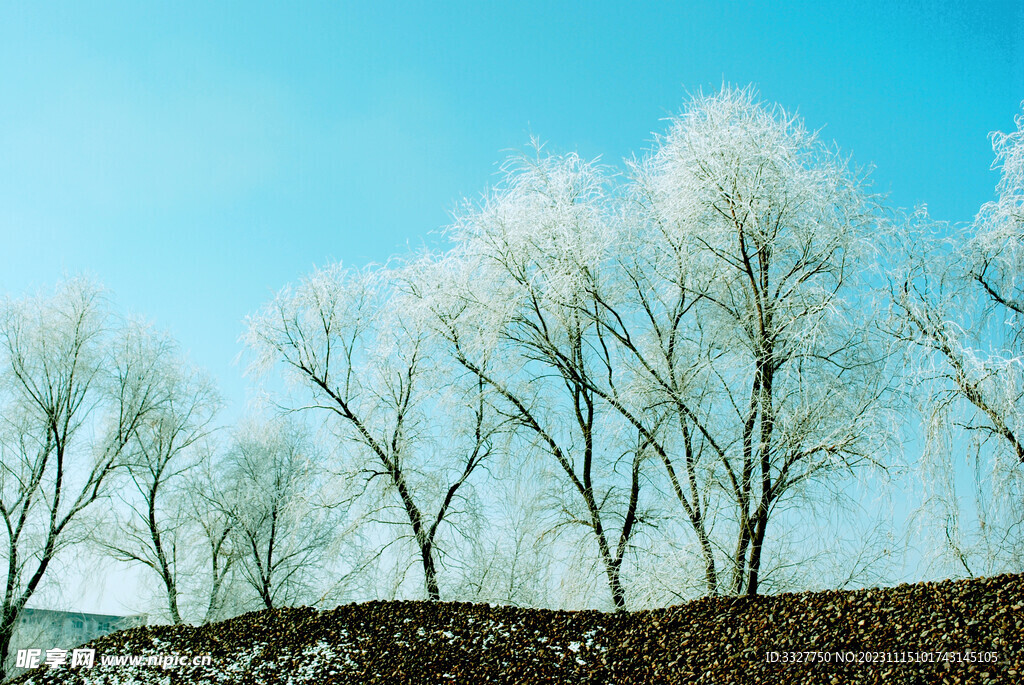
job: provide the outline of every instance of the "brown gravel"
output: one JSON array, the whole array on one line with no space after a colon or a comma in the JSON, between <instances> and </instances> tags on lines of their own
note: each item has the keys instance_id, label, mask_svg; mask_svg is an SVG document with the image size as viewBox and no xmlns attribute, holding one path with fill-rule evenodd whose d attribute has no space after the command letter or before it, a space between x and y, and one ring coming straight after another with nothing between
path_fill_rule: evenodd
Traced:
<instances>
[{"instance_id":1,"label":"brown gravel","mask_svg":"<svg viewBox=\"0 0 1024 685\"><path fill-rule=\"evenodd\" d=\"M122 632L94 641L98 665L92 668L37 670L15 681L21 683L364 683L758 683L775 685L861 683L1024 683L1024 575L1004 575L992 578L903 585L894 588L790 594L752 598L705 598L672 608L612 615L595 611L563 612L453 603L372 602L342 606L330 611L299 608L257 612L206 627L151 626ZM102 655L165 654L212 655L212 664L204 667L100 666Z\"/></svg>"}]
</instances>

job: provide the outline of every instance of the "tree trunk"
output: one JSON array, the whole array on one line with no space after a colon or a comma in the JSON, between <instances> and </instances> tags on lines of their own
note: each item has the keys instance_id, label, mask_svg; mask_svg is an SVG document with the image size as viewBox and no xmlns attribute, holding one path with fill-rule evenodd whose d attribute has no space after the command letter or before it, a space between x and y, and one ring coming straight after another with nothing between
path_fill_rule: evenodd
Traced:
<instances>
[{"instance_id":1,"label":"tree trunk","mask_svg":"<svg viewBox=\"0 0 1024 685\"><path fill-rule=\"evenodd\" d=\"M425 578L425 585L429 601L440 601L440 596L436 570L432 554L432 541L429 540L420 546L421 557Z\"/></svg>"},{"instance_id":2,"label":"tree trunk","mask_svg":"<svg viewBox=\"0 0 1024 685\"><path fill-rule=\"evenodd\" d=\"M172 581L166 578L165 579L165 584L168 601L168 606L173 626L174 625L180 625L182 622L179 611L177 599L177 590Z\"/></svg>"},{"instance_id":3,"label":"tree trunk","mask_svg":"<svg viewBox=\"0 0 1024 685\"><path fill-rule=\"evenodd\" d=\"M440 597L435 564L433 558L432 545L433 541L424 527L422 513L416 505L409 490L403 474L396 460L381 459L389 470L393 483L397 489L412 528L415 539L420 549L421 561L424 571L424 580L429 601L439 601Z\"/></svg>"},{"instance_id":4,"label":"tree trunk","mask_svg":"<svg viewBox=\"0 0 1024 685\"><path fill-rule=\"evenodd\" d=\"M766 343L767 351L764 359L759 365L759 372L762 376L760 407L761 417L759 455L761 478L761 489L759 503L754 516L755 525L752 534L749 568L746 591L746 596L754 596L758 593L759 571L764 538L774 496L771 474L772 442L774 423L773 387L775 367L774 351L770 344Z\"/></svg>"},{"instance_id":5,"label":"tree trunk","mask_svg":"<svg viewBox=\"0 0 1024 685\"><path fill-rule=\"evenodd\" d=\"M718 595L718 581L714 555L710 540L704 530L700 530L698 536L701 547L705 570L705 581L707 590L709 595Z\"/></svg>"},{"instance_id":6,"label":"tree trunk","mask_svg":"<svg viewBox=\"0 0 1024 685\"><path fill-rule=\"evenodd\" d=\"M752 541L745 595L751 597L756 596L758 592L759 580L759 569L762 549L768 518L766 506L761 506L756 516L756 522Z\"/></svg>"},{"instance_id":7,"label":"tree trunk","mask_svg":"<svg viewBox=\"0 0 1024 685\"><path fill-rule=\"evenodd\" d=\"M6 667L7 659L10 653L10 645L13 635L14 628L17 618L16 616L7 617L5 612L3 619L0 623L0 682L4 681L7 677Z\"/></svg>"},{"instance_id":8,"label":"tree trunk","mask_svg":"<svg viewBox=\"0 0 1024 685\"><path fill-rule=\"evenodd\" d=\"M158 571L165 586L170 617L174 626L182 623L178 607L176 579L170 567L163 545L160 529L156 519L156 500L159 487L161 483L158 475L149 491L148 523L151 537L157 556L157 561L159 565Z\"/></svg>"},{"instance_id":9,"label":"tree trunk","mask_svg":"<svg viewBox=\"0 0 1024 685\"><path fill-rule=\"evenodd\" d=\"M624 590L621 583L620 575L621 559L616 560L608 560L606 567L614 606L617 612L625 611L625 607Z\"/></svg>"},{"instance_id":10,"label":"tree trunk","mask_svg":"<svg viewBox=\"0 0 1024 685\"><path fill-rule=\"evenodd\" d=\"M621 583L619 567L622 559L613 559L611 552L596 503L593 498L592 491L586 490L583 495L590 514L592 527L596 538L602 560L604 564L614 606L616 611L621 611L625 609L624 593Z\"/></svg>"}]
</instances>

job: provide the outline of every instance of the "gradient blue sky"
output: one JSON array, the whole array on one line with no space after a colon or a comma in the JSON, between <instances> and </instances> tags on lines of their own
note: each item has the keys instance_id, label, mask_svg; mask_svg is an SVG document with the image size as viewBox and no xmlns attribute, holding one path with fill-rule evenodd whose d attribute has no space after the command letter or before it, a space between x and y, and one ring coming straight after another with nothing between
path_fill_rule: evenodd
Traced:
<instances>
[{"instance_id":1,"label":"gradient blue sky","mask_svg":"<svg viewBox=\"0 0 1024 685\"><path fill-rule=\"evenodd\" d=\"M793 109L862 164L873 164L875 184L899 207L926 202L936 218L965 222L991 196L996 179L987 133L1011 128L1024 94L1024 2L897 2L545 3L354 3L154 2L22 3L0 2L0 293L18 294L57 282L64 274L92 273L112 290L118 304L168 328L195 360L214 374L237 411L246 387L235 358L243 320L283 285L331 259L362 266L429 240L462 197L479 195L494 179L496 163L535 134L558 150L574 150L612 162L643 151L690 91L753 83L765 100Z\"/></svg>"}]
</instances>

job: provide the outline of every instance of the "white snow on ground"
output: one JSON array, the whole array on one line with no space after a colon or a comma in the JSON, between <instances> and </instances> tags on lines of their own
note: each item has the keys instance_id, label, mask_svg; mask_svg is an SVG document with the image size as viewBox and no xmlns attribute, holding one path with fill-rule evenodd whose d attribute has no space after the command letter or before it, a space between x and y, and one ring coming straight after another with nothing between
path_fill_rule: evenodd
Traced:
<instances>
[{"instance_id":1,"label":"white snow on ground","mask_svg":"<svg viewBox=\"0 0 1024 685\"><path fill-rule=\"evenodd\" d=\"M266 642L259 642L225 655L214 656L211 665L178 667L165 670L157 666L101 665L102 652L97 653L94 668L73 668L75 685L170 685L172 672L177 682L204 682L228 685L244 679L250 682L285 682L291 685L318 684L331 675L359 669L367 650L360 643L371 638L337 628L328 642L324 637L295 651L279 651ZM395 633L393 646L406 649L428 649L438 643L456 646L468 654L477 654L523 630L523 624L474 619L471 626L440 625L430 628L418 627L411 641L408 635ZM607 645L600 644L596 628L574 636L563 636L558 640L534 630L535 654L518 654L520 658L533 656L535 661L548 660L553 655L562 659L571 656L576 663L584 666L597 655L607 650ZM133 654L142 656L179 654L198 655L182 651L181 642L148 636L128 641L120 654L108 653L112 656ZM27 680L25 685L43 685L47 682L36 676Z\"/></svg>"}]
</instances>

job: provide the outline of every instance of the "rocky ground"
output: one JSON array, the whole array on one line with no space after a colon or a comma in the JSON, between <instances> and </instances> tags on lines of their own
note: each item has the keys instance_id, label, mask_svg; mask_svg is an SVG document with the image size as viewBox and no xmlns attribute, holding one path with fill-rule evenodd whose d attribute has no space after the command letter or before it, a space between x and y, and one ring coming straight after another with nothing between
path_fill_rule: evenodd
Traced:
<instances>
[{"instance_id":1,"label":"rocky ground","mask_svg":"<svg viewBox=\"0 0 1024 685\"><path fill-rule=\"evenodd\" d=\"M906 585L882 589L791 594L753 598L706 598L666 609L619 614L535 610L452 603L374 602L342 606L328 612L302 608L250 613L222 623L203 627L150 626L117 633L95 641L96 665L91 668L62 666L29 672L13 682L29 685L65 683L238 683L715 683L815 684L862 683L1024 683L1024 575L1005 575L993 578ZM100 665L104 657L166 655L211 656L210 665L173 667Z\"/></svg>"}]
</instances>

